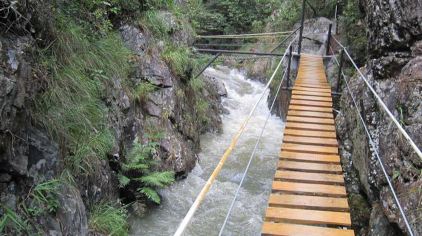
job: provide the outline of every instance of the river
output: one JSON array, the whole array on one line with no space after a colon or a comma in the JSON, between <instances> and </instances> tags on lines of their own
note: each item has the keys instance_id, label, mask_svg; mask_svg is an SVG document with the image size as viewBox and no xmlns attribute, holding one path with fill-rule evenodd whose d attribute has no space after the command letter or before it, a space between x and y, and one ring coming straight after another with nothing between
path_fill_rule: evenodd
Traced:
<instances>
[{"instance_id":1,"label":"river","mask_svg":"<svg viewBox=\"0 0 422 236\"><path fill-rule=\"evenodd\" d=\"M151 210L145 217L131 220L132 230L131 235L161 235L165 236L172 235L181 221L218 162L236 132L265 88L262 83L248 79L240 71L223 67L209 68L204 72L209 76L213 76L223 81L229 94L223 100L223 105L230 113L222 115L223 132L219 134L211 133L206 134L201 137L201 146L202 150L199 154L199 161L196 166L186 179L179 181L168 188L159 191L163 198L160 206ZM268 198L271 188L272 179L275 172L284 125L280 118L272 115L269 120L260 145L227 225L223 235L259 235ZM217 235L223 222L228 209L256 141L267 116L270 112L267 104L268 90L265 97L258 106L250 122L224 167L200 208L195 214L184 235L201 236L210 236Z\"/></svg>"}]
</instances>

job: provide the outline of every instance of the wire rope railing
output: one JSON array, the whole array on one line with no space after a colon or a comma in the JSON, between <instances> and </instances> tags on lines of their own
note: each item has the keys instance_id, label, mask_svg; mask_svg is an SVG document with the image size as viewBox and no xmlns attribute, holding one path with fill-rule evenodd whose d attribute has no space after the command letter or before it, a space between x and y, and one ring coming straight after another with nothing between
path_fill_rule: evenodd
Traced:
<instances>
[{"instance_id":1,"label":"wire rope railing","mask_svg":"<svg viewBox=\"0 0 422 236\"><path fill-rule=\"evenodd\" d=\"M256 142L247 164L244 171L240 182L239 183L230 205L230 206L223 223L221 227L218 236L222 236L226 225L228 221L232 211L235 203L240 192L240 190L245 180L253 159L255 156L257 150L260 143L269 119L271 115L271 112L274 106L282 86L282 84L286 75L287 69L287 67L284 71L282 78L278 86L273 100L270 106L269 111L270 111L266 118L266 119L262 128L259 136Z\"/></svg>"},{"instance_id":2,"label":"wire rope railing","mask_svg":"<svg viewBox=\"0 0 422 236\"><path fill-rule=\"evenodd\" d=\"M387 172L384 164L379 154L375 143L372 138L368 128L363 117L359 108L357 104L356 99L351 90L348 82L344 73L340 70L340 75L345 83L348 92L351 98L357 114L364 128L365 133L368 138L370 144L379 164L388 184L390 190L393 196L395 202L403 219L405 225L410 236L414 235L411 227L408 220L403 208L400 202L397 194L394 188L390 177ZM362 73L357 67L350 55L347 51L346 48L339 43L352 62L354 66L358 71L360 76L364 77ZM334 55L334 59L339 67L341 63L340 63ZM388 110L388 113L392 114L385 105L381 99L382 104L384 104L383 108ZM372 87L373 86L367 86L373 89L370 89L372 93L376 93L375 92ZM366 79L363 78L366 82L368 84ZM375 96L380 99L378 95ZM339 86L337 83L337 87Z\"/></svg>"},{"instance_id":3,"label":"wire rope railing","mask_svg":"<svg viewBox=\"0 0 422 236\"><path fill-rule=\"evenodd\" d=\"M275 77L277 73L281 67L283 62L286 57L288 50L286 50L275 69L272 75L268 81L262 93L258 99L255 103L250 112L234 136L229 146L225 151L216 167L210 176L198 195L185 216L181 222L174 235L175 236L181 236L184 231L193 217L193 216L205 198L211 187L213 183L221 171L224 165L231 153L235 147L239 139L244 132L246 127L259 104L265 95L266 92L269 88ZM292 40L288 47L290 47L294 40Z\"/></svg>"}]
</instances>

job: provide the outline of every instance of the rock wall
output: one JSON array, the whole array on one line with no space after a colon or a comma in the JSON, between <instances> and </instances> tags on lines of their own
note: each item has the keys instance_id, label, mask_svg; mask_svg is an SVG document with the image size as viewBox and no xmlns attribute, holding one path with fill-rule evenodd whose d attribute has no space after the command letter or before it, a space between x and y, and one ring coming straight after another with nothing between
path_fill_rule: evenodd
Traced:
<instances>
[{"instance_id":1,"label":"rock wall","mask_svg":"<svg viewBox=\"0 0 422 236\"><path fill-rule=\"evenodd\" d=\"M365 10L368 41L368 59L366 65L361 69L384 102L406 130L418 147L422 146L421 130L422 126L422 1L385 1L363 0L359 2ZM373 147L368 144L368 140L352 102L350 95L344 87L340 103L340 114L336 117L337 129L341 143L341 152L343 165L347 173L346 179L353 184L348 187L348 192L355 198L350 200L354 227L358 235L406 235L406 229L402 218L395 203L379 164L374 153ZM357 99L358 105L362 103L362 113L372 138L389 175L404 210L415 235L422 235L422 226L420 222L422 215L422 177L421 173L422 161L416 154L376 101L361 79L356 75L350 78L350 87L353 94Z\"/></svg>"},{"instance_id":2,"label":"rock wall","mask_svg":"<svg viewBox=\"0 0 422 236\"><path fill-rule=\"evenodd\" d=\"M105 200L116 201L119 197L119 190L116 172L117 167L131 147L135 138L145 139L144 133L152 129L159 129L164 138L160 140L157 155L162 169L174 170L177 177L183 177L194 167L199 149L199 134L210 131L215 132L220 130L222 108L217 84L211 79L205 78L205 85L199 93L191 89L182 78L174 74L167 63L160 57L164 42L159 42L145 29L136 24L125 24L118 29L125 44L133 52L135 73L129 78L112 78L111 83L107 84L105 89L104 102L108 109L108 124L114 132L115 140L114 149L102 159L93 160L90 164L93 170L87 175L73 174L73 180L57 189L58 210L53 214L45 214L31 218L32 223L37 224L42 235L88 235L88 208ZM40 26L50 14L35 14L31 11L43 4L35 1L25 5L29 13L24 15L26 21L9 31L0 33L0 202L1 206L0 217L6 214L5 207L19 213L20 204L34 186L44 181L65 175L66 152L60 140L55 140L32 119L32 113L34 98L46 89L46 74L38 70L35 54L42 42L45 28ZM174 16L168 12L161 12L170 26L172 40L178 44L187 46L192 43L193 37L192 30L174 24ZM140 101L131 99L123 84L128 80L135 84L146 81L159 87ZM209 119L205 123L200 121L194 104L198 96L210 103L206 113Z\"/></svg>"}]
</instances>

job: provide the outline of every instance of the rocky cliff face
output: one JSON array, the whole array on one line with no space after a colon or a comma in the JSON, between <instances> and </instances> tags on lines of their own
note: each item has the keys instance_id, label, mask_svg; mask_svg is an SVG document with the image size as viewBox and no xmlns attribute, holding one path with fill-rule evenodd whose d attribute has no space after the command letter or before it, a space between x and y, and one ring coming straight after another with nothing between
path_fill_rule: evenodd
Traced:
<instances>
[{"instance_id":1,"label":"rocky cliff face","mask_svg":"<svg viewBox=\"0 0 422 236\"><path fill-rule=\"evenodd\" d=\"M365 12L367 29L369 58L365 67L361 69L384 102L388 107L418 146L422 147L422 53L422 1L380 1L364 0L360 2ZM352 196L350 202L355 226L359 235L399 235L406 234L406 230L403 220L395 203L379 164L370 145L347 90L344 88L340 104L341 113L337 116L338 132L341 143L341 151L343 159L343 164L347 171L348 180L357 183L348 189ZM358 103L362 103L362 113L381 158L391 179L400 201L415 235L422 235L422 226L420 222L422 215L422 177L421 173L422 162L382 109L359 77L356 75L350 79L350 88Z\"/></svg>"},{"instance_id":2,"label":"rocky cliff face","mask_svg":"<svg viewBox=\"0 0 422 236\"><path fill-rule=\"evenodd\" d=\"M159 56L163 49L162 42L155 40L148 30L136 24L124 24L119 29L120 35L127 47L132 51L134 72L130 78L114 78L106 85L103 101L108 110L107 119L108 126L112 128L116 140L112 149L106 156L91 162L92 171L87 175L72 173L73 178L55 190L57 198L57 209L54 214L45 213L32 215L31 221L43 235L87 235L89 231L88 226L88 209L99 202L109 200L116 201L119 197L119 191L116 170L130 148L135 138L146 139L145 134L152 130L161 132L163 137L160 141L156 156L162 169L173 170L177 177L183 177L194 167L199 149L199 134L209 131L219 131L221 122L219 114L222 110L217 84L210 79L205 78L205 86L198 92L187 86L186 81L171 70L169 65ZM8 215L6 208L19 214L22 204L37 184L66 175L63 171L66 163L66 150L60 140L54 140L51 135L32 119L32 113L34 98L46 89L47 74L38 70L35 54L41 44L44 27L47 15L31 12L42 4L35 1L25 5L28 9L20 9L25 22L14 22L17 26L1 33L0 38L0 199L1 208L0 216ZM171 37L173 41L186 46L192 43L192 31L175 24L174 18L170 12L163 12L171 30ZM158 87L141 101L132 99L123 85L128 80L135 84L146 81ZM199 96L210 103L205 112L207 116L206 122L200 119L194 104Z\"/></svg>"}]
</instances>

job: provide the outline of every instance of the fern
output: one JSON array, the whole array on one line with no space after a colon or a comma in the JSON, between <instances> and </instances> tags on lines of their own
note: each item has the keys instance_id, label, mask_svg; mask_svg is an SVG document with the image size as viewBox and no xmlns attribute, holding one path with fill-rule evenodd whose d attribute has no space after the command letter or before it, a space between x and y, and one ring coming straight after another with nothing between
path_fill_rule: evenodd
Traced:
<instances>
[{"instance_id":1,"label":"fern","mask_svg":"<svg viewBox=\"0 0 422 236\"><path fill-rule=\"evenodd\" d=\"M175 179L173 171L155 171L157 167L157 163L153 158L153 156L159 143L155 142L150 142L143 144L139 143L135 138L133 147L128 154L126 163L122 164L122 172L118 175L120 186L122 188L126 187L131 183L130 187L136 186L138 194L139 192L149 200L158 204L160 203L160 198L156 190L157 188L161 188L173 183ZM155 139L159 137L154 137Z\"/></svg>"},{"instance_id":2,"label":"fern","mask_svg":"<svg viewBox=\"0 0 422 236\"><path fill-rule=\"evenodd\" d=\"M158 195L157 191L152 188L148 187L141 187L143 188L139 188L138 191L143 194L150 200L158 204L162 203L161 202L160 196Z\"/></svg>"},{"instance_id":3,"label":"fern","mask_svg":"<svg viewBox=\"0 0 422 236\"><path fill-rule=\"evenodd\" d=\"M124 187L128 185L130 181L130 180L131 179L126 176L122 174L120 174L118 175L119 185L120 187Z\"/></svg>"},{"instance_id":4,"label":"fern","mask_svg":"<svg viewBox=\"0 0 422 236\"><path fill-rule=\"evenodd\" d=\"M162 172L154 172L148 175L140 177L139 180L144 184L148 186L155 187L164 187L174 182L174 173L169 171L166 171Z\"/></svg>"}]
</instances>

